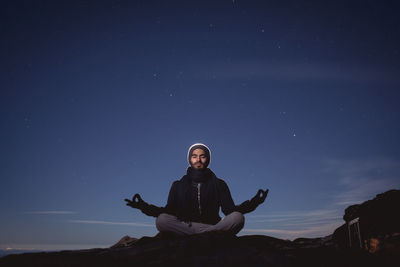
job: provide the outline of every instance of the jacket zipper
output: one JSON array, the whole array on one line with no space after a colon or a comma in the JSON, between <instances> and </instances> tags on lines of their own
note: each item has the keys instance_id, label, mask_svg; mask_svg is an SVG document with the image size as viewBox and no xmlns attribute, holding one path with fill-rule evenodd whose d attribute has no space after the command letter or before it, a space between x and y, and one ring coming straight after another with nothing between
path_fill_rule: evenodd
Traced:
<instances>
[{"instance_id":1,"label":"jacket zipper","mask_svg":"<svg viewBox=\"0 0 400 267\"><path fill-rule=\"evenodd\" d=\"M198 183L197 187L198 191L197 194L198 202L199 212L201 215L201 211L200 196L200 189L201 185L202 184Z\"/></svg>"}]
</instances>

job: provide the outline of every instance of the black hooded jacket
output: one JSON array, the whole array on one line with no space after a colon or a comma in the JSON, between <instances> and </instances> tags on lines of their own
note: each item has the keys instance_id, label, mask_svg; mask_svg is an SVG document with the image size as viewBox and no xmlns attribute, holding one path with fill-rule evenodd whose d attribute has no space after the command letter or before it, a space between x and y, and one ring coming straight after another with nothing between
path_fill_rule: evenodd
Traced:
<instances>
[{"instance_id":1,"label":"black hooded jacket","mask_svg":"<svg viewBox=\"0 0 400 267\"><path fill-rule=\"evenodd\" d=\"M187 173L179 180L175 181L172 185L169 193L167 205L164 207L159 207L145 203L144 207L141 209L144 214L151 216L158 217L159 214L166 213L177 216L181 221L192 222L197 222L209 224L217 224L221 219L218 212L220 208L225 215L229 215L232 211L238 211L244 214L254 210L257 207L248 200L237 206L234 203L227 185L223 180L216 177L216 176L211 170L207 169L208 177L204 182L200 183L200 195L198 191L198 184L194 183Z\"/></svg>"}]
</instances>

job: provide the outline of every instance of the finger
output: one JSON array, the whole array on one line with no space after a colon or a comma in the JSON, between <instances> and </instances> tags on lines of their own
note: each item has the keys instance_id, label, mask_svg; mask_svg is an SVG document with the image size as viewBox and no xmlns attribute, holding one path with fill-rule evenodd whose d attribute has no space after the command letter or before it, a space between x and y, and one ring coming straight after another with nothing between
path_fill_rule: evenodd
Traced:
<instances>
[{"instance_id":1,"label":"finger","mask_svg":"<svg viewBox=\"0 0 400 267\"><path fill-rule=\"evenodd\" d=\"M269 189L266 189L264 192L265 195L267 195L269 191Z\"/></svg>"},{"instance_id":2,"label":"finger","mask_svg":"<svg viewBox=\"0 0 400 267\"><path fill-rule=\"evenodd\" d=\"M137 203L144 201L140 198L142 197L138 194L135 194L133 198L135 199L135 202L139 202Z\"/></svg>"},{"instance_id":3,"label":"finger","mask_svg":"<svg viewBox=\"0 0 400 267\"><path fill-rule=\"evenodd\" d=\"M264 191L261 189L259 189L257 193L257 196L261 198Z\"/></svg>"},{"instance_id":4,"label":"finger","mask_svg":"<svg viewBox=\"0 0 400 267\"><path fill-rule=\"evenodd\" d=\"M264 202L267 196L268 195L264 193L263 197L261 198L261 202Z\"/></svg>"},{"instance_id":5,"label":"finger","mask_svg":"<svg viewBox=\"0 0 400 267\"><path fill-rule=\"evenodd\" d=\"M133 198L133 201L138 203L142 201L142 200L139 194L135 194Z\"/></svg>"},{"instance_id":6,"label":"finger","mask_svg":"<svg viewBox=\"0 0 400 267\"><path fill-rule=\"evenodd\" d=\"M261 200L263 202L264 202L268 194L268 189L265 189L267 190L263 192L263 196Z\"/></svg>"}]
</instances>

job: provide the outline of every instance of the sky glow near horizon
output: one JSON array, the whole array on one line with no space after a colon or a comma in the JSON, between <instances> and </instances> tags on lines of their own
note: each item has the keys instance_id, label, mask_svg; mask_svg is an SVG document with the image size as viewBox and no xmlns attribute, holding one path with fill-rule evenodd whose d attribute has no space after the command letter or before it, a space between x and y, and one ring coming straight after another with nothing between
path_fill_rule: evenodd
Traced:
<instances>
[{"instance_id":1,"label":"sky glow near horizon","mask_svg":"<svg viewBox=\"0 0 400 267\"><path fill-rule=\"evenodd\" d=\"M160 206L165 205L172 182L184 176L188 164L186 158L188 146L201 141L210 147L212 155L210 167L216 175L226 181L236 204L251 198L260 187L271 189L266 202L255 211L246 215L246 224L240 235L263 234L286 239L327 236L343 223L342 216L347 206L368 200L385 191L400 188L400 65L400 27L397 3L390 1L384 4L373 1L338 1L323 3L315 1L227 1L4 1L0 10L1 55L0 100L1 119L0 162L0 248L52 250L111 246L126 234L136 238L156 235L154 219L126 206L123 199L139 192L145 201Z\"/></svg>"}]
</instances>

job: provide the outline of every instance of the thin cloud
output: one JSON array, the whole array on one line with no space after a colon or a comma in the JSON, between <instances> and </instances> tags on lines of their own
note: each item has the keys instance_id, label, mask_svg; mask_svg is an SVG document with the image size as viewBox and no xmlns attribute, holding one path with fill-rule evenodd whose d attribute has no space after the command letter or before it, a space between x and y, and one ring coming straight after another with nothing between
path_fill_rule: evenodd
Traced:
<instances>
[{"instance_id":1,"label":"thin cloud","mask_svg":"<svg viewBox=\"0 0 400 267\"><path fill-rule=\"evenodd\" d=\"M248 216L247 225L253 225L261 223L267 223L271 225L271 229L259 228L261 229L251 228L245 228L244 231L248 232L264 234L271 234L281 238L291 239L299 237L317 237L329 235L339 226L343 224L342 217L343 210L330 208L332 209L304 211L281 212L265 215L260 215Z\"/></svg>"},{"instance_id":2,"label":"thin cloud","mask_svg":"<svg viewBox=\"0 0 400 267\"><path fill-rule=\"evenodd\" d=\"M324 216L328 216L335 215L335 210L319 209L318 210L300 211L294 211L276 212L271 214L265 215L252 215L247 217L252 218L270 218L283 219L295 217L297 218L299 217L303 217L308 218L306 217Z\"/></svg>"},{"instance_id":3,"label":"thin cloud","mask_svg":"<svg viewBox=\"0 0 400 267\"><path fill-rule=\"evenodd\" d=\"M249 223L278 222L282 225L300 225L298 224L307 225L311 225L328 221L336 220L340 219L342 215L342 211L335 209L325 209L323 210L299 211L294 211L282 212L265 215L260 215L248 216L248 221Z\"/></svg>"},{"instance_id":4,"label":"thin cloud","mask_svg":"<svg viewBox=\"0 0 400 267\"><path fill-rule=\"evenodd\" d=\"M390 189L393 189L394 185L393 180L386 179L380 180L359 179L354 181L351 188L344 192L336 196L336 200L335 204L340 206L344 206L356 204L359 204L365 201L365 200L373 198L376 194L381 193Z\"/></svg>"},{"instance_id":5,"label":"thin cloud","mask_svg":"<svg viewBox=\"0 0 400 267\"><path fill-rule=\"evenodd\" d=\"M326 161L327 167L324 171L335 175L338 179L339 185L344 189L334 197L333 204L342 207L355 204L358 204L373 198L377 194L400 187L400 162L389 159L368 159L366 160L332 160Z\"/></svg>"},{"instance_id":6,"label":"thin cloud","mask_svg":"<svg viewBox=\"0 0 400 267\"><path fill-rule=\"evenodd\" d=\"M72 250L86 249L101 248L106 248L110 246L110 244L13 244L3 245L5 244L0 244L0 249L6 249L9 251L14 251L18 253L18 251L23 252L33 252L44 251L49 252L49 251Z\"/></svg>"},{"instance_id":7,"label":"thin cloud","mask_svg":"<svg viewBox=\"0 0 400 267\"><path fill-rule=\"evenodd\" d=\"M63 215L72 214L76 214L76 212L70 211L56 211L52 210L54 211L32 211L22 212L25 214L29 214L46 215Z\"/></svg>"},{"instance_id":8,"label":"thin cloud","mask_svg":"<svg viewBox=\"0 0 400 267\"><path fill-rule=\"evenodd\" d=\"M242 230L245 232L252 233L267 234L271 234L279 236L281 238L292 239L300 237L317 237L326 236L328 232L330 234L332 233L334 229L335 229L342 224L338 222L333 222L333 223L322 225L307 228L303 229L259 229L246 228Z\"/></svg>"},{"instance_id":9,"label":"thin cloud","mask_svg":"<svg viewBox=\"0 0 400 267\"><path fill-rule=\"evenodd\" d=\"M338 182L337 186L341 188L340 192L331 197L331 202L326 209L322 209L307 211L292 211L278 212L271 214L248 216L247 224L253 225L264 223L271 225L271 230L264 227L257 229L253 227L244 229L245 232L271 234L281 238L312 237L325 236L330 234L344 222L342 218L345 208L350 205L358 204L375 197L375 195L396 188L400 188L400 162L389 159L360 159L358 160L327 160L323 162L324 167L321 172L323 176L328 175L335 178Z\"/></svg>"},{"instance_id":10,"label":"thin cloud","mask_svg":"<svg viewBox=\"0 0 400 267\"><path fill-rule=\"evenodd\" d=\"M116 225L131 226L150 227L154 227L154 224L139 223L131 222L115 222L111 221L93 220L70 220L69 222L73 223L88 224L92 224L111 225Z\"/></svg>"}]
</instances>

